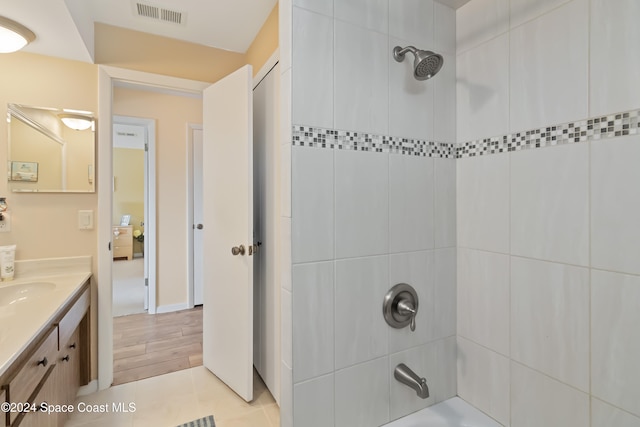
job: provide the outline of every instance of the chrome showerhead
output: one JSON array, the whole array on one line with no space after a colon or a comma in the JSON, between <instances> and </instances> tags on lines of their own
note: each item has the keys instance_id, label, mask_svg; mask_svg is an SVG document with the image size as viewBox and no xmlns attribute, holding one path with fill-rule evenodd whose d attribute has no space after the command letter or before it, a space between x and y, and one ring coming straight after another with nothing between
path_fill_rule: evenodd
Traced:
<instances>
[{"instance_id":1,"label":"chrome showerhead","mask_svg":"<svg viewBox=\"0 0 640 427\"><path fill-rule=\"evenodd\" d=\"M418 80L425 80L429 79L439 72L443 64L443 57L440 55L431 51L417 49L413 46L408 46L402 49L400 46L396 46L393 50L394 59L398 62L402 62L407 52L413 53L415 57L414 64L414 77Z\"/></svg>"}]
</instances>

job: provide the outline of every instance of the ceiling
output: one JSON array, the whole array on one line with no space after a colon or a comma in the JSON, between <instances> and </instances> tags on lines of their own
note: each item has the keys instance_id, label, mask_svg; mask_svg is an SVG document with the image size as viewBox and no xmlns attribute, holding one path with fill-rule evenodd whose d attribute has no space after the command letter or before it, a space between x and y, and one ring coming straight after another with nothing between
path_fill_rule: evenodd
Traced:
<instances>
[{"instance_id":1,"label":"ceiling","mask_svg":"<svg viewBox=\"0 0 640 427\"><path fill-rule=\"evenodd\" d=\"M36 39L22 51L93 63L94 35L94 21L124 28L236 52L245 53L278 0L24 0L12 1L4 0L2 4L1 14L26 26L36 34ZM165 20L138 15L138 9L150 16L156 7ZM182 23L173 23L179 15ZM162 14L162 10L170 12Z\"/></svg>"},{"instance_id":2,"label":"ceiling","mask_svg":"<svg viewBox=\"0 0 640 427\"><path fill-rule=\"evenodd\" d=\"M110 25L236 52L244 54L278 0L16 0L12 1L4 0L1 14L30 28L36 35L36 40L22 51L87 62L94 62L94 23L98 22ZM138 15L138 9L149 16L155 7L167 11L165 20ZM455 9L470 0L436 0ZM179 15L182 23L169 22Z\"/></svg>"}]
</instances>

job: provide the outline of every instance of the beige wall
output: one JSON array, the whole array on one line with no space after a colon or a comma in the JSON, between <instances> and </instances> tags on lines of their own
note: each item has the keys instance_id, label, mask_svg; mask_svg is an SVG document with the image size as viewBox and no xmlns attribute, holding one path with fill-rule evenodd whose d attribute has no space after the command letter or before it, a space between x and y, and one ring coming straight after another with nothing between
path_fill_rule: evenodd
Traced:
<instances>
[{"instance_id":1,"label":"beige wall","mask_svg":"<svg viewBox=\"0 0 640 427\"><path fill-rule=\"evenodd\" d=\"M157 307L179 304L186 304L188 297L187 242L187 233L189 222L187 216L187 123L202 123L202 100L198 99L123 88L114 88L113 113L117 115L151 118L156 120L156 162L157 174L156 178L157 250Z\"/></svg>"},{"instance_id":2,"label":"beige wall","mask_svg":"<svg viewBox=\"0 0 640 427\"><path fill-rule=\"evenodd\" d=\"M258 72L278 47L279 43L279 3L276 4L245 54L245 62L252 65L254 75Z\"/></svg>"},{"instance_id":3,"label":"beige wall","mask_svg":"<svg viewBox=\"0 0 640 427\"><path fill-rule=\"evenodd\" d=\"M140 226L141 222L144 221L144 150L140 149L118 148L114 148L113 153L113 168L114 180L113 203L113 214L112 225L119 225L122 215L127 214L131 215L130 223L133 227L133 231L138 230L143 231L144 227ZM133 244L133 253L142 253L142 243L134 239Z\"/></svg>"},{"instance_id":4,"label":"beige wall","mask_svg":"<svg viewBox=\"0 0 640 427\"><path fill-rule=\"evenodd\" d=\"M0 245L17 244L16 258L20 260L42 258L89 255L93 257L94 272L92 304L97 308L96 253L96 230L79 230L77 226L77 210L97 210L97 194L40 194L10 193L7 181L7 161L0 161L0 196L6 196L12 215L11 233L0 233ZM6 104L10 103L91 111L97 111L97 66L90 64L24 53L0 54L0 109L6 112ZM8 132L6 120L0 120L0 159L6 159ZM97 359L97 343L96 334L92 335L92 372L96 373ZM92 311L92 331L97 330L97 315Z\"/></svg>"}]
</instances>

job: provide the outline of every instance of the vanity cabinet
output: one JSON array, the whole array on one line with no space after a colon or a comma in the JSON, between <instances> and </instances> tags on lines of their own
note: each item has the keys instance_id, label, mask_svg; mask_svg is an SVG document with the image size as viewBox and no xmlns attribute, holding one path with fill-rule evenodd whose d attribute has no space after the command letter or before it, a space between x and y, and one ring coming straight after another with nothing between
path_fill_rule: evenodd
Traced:
<instances>
[{"instance_id":1,"label":"vanity cabinet","mask_svg":"<svg viewBox=\"0 0 640 427\"><path fill-rule=\"evenodd\" d=\"M6 401L13 403L28 403L38 406L45 402L50 405L72 404L75 400L78 388L89 382L90 358L89 319L90 297L90 284L87 280L72 297L70 301L59 309L50 325L45 325L45 329L34 338L0 378L1 389ZM0 426L21 427L37 426L42 427L62 427L68 415L63 413L44 413L39 411L21 413L11 412L7 414Z\"/></svg>"},{"instance_id":2,"label":"vanity cabinet","mask_svg":"<svg viewBox=\"0 0 640 427\"><path fill-rule=\"evenodd\" d=\"M130 261L133 257L133 226L112 226L113 238L113 258L125 258Z\"/></svg>"}]
</instances>

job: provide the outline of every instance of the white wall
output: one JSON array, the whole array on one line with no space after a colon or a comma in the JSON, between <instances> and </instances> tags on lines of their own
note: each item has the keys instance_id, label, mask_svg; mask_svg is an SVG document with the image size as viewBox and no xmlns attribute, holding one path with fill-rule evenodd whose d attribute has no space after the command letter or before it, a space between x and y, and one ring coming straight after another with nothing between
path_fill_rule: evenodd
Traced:
<instances>
[{"instance_id":1,"label":"white wall","mask_svg":"<svg viewBox=\"0 0 640 427\"><path fill-rule=\"evenodd\" d=\"M506 426L552 426L575 427L640 426L640 372L636 363L640 358L640 339L636 330L640 320L640 226L637 219L640 214L640 138L635 111L626 120L636 126L635 135L606 138L589 135L585 121L583 142L505 152L497 154L465 157L457 161L458 287L458 394ZM473 0L457 11L457 136L460 143L528 131L633 110L640 109L640 52L636 45L640 37L640 3L634 0ZM625 117L610 119L622 128Z\"/></svg>"},{"instance_id":2,"label":"white wall","mask_svg":"<svg viewBox=\"0 0 640 427\"><path fill-rule=\"evenodd\" d=\"M292 51L290 71L293 135L289 132L291 147L291 282L284 291L283 306L290 303L292 319L288 324L283 316L283 337L292 336L291 356L286 363L293 387L291 414L283 404L283 426L377 426L455 395L455 160L385 148L376 151L375 146L389 137L448 143L455 142L455 11L430 0L378 1L293 1L293 8L281 2L281 13L291 13ZM421 300L416 332L392 329L384 322L381 307L385 293L399 281L413 284ZM413 79L411 55L401 64L392 58L392 48L400 43L443 53L446 65L434 79L422 83ZM393 368L402 361L429 381L432 396L425 401L417 397L414 391L393 379ZM328 147L314 142L310 135L330 140ZM369 150L354 151L352 137ZM286 27L288 16L281 16L281 24ZM287 384L283 376L283 401ZM414 141L404 141L404 145L421 144ZM289 40L281 39L281 50Z\"/></svg>"}]
</instances>

